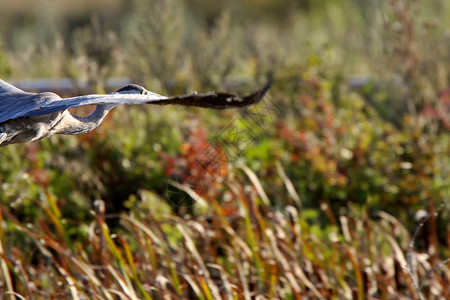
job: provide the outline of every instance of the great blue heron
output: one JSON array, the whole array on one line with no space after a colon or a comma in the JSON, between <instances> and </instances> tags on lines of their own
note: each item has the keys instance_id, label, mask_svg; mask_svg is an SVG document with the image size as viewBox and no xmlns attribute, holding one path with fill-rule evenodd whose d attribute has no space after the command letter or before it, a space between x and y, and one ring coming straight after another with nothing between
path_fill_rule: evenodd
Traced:
<instances>
[{"instance_id":1,"label":"great blue heron","mask_svg":"<svg viewBox=\"0 0 450 300\"><path fill-rule=\"evenodd\" d=\"M242 98L234 94L219 92L215 92L200 94L195 93L181 96L168 97L153 93L138 85L131 84L109 94L96 94L67 98L63 98L52 92L36 93L25 92L0 79L0 147L15 143L23 143L41 140L55 134L67 134L72 135L86 133L96 128L111 109L120 104L153 104L162 105L175 104L208 108L219 109L238 107L245 107L259 102L270 87L271 82L267 83L262 89L248 96ZM79 117L71 114L67 109L96 104L95 110L86 117Z\"/></svg>"}]
</instances>

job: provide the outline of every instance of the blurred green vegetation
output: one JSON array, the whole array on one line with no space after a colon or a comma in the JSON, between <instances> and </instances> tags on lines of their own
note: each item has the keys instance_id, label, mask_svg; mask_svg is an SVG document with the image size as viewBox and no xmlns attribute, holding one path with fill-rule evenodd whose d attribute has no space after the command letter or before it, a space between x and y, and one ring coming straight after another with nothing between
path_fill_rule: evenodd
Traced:
<instances>
[{"instance_id":1,"label":"blurred green vegetation","mask_svg":"<svg viewBox=\"0 0 450 300\"><path fill-rule=\"evenodd\" d=\"M175 297L215 298L217 285L224 284L223 297L248 298L250 294L268 298L325 297L382 297L404 295L420 297L404 265L410 237L419 224L416 212L424 210L432 215L415 241L417 273L427 298L448 296L449 266L443 260L449 256L450 142L450 2L443 0L335 1L278 1L134 0L91 3L84 1L73 3L70 9L53 1L4 2L0 15L0 77L6 80L41 77L86 79L95 92L104 92L108 77L125 76L157 93L172 94L214 90L248 92L274 77L274 85L262 104L243 111L210 111L173 107L117 107L96 131L81 136L56 136L41 142L0 148L0 197L3 218L0 248L3 275L0 279L0 291L11 290L27 295L74 297L73 288L48 284L57 277L88 297L113 299L111 288L131 298L157 298L168 292ZM171 194L170 178L196 188L202 200L192 206L184 205L185 193ZM221 154L212 160L205 156L205 148ZM93 204L101 198L106 206L106 213ZM81 261L94 269L81 271ZM236 135L244 143L236 149ZM94 265L104 266L99 272Z\"/></svg>"}]
</instances>

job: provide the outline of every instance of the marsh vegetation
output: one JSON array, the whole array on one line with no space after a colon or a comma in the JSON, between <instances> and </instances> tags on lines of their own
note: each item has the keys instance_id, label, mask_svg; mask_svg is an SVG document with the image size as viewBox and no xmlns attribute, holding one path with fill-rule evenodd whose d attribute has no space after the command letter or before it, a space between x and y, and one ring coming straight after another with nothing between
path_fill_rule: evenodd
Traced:
<instances>
[{"instance_id":1,"label":"marsh vegetation","mask_svg":"<svg viewBox=\"0 0 450 300\"><path fill-rule=\"evenodd\" d=\"M5 1L1 3L0 77L12 81L25 78L68 78L87 81L92 92L109 92L106 82L110 77L125 77L159 94L174 94L213 90L251 91L272 77L275 83L264 102L247 110L211 111L173 107L118 107L96 131L80 136L56 136L41 142L0 148L0 291L2 297L36 299L386 299L450 299L450 216L450 3L444 0L334 1L219 1L191 0L75 1L70 9L56 1Z\"/></svg>"}]
</instances>

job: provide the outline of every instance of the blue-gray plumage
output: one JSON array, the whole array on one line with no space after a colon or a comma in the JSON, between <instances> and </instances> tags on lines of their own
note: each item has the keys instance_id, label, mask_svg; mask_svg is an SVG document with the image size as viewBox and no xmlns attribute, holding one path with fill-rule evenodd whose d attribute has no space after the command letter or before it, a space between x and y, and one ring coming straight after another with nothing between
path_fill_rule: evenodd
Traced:
<instances>
[{"instance_id":1,"label":"blue-gray plumage","mask_svg":"<svg viewBox=\"0 0 450 300\"><path fill-rule=\"evenodd\" d=\"M208 108L219 109L238 107L245 107L259 102L270 87L271 81L257 92L242 98L234 94L213 92L201 94L196 93L188 95L169 97L150 92L141 86L132 84L109 94L96 94L67 98L63 98L52 92L36 93L25 92L0 79L0 147L8 144L30 142L40 140L55 134L78 134L85 133L97 127L109 111L119 104L151 104L162 105L175 104ZM86 117L79 117L69 113L67 109L96 104L96 109Z\"/></svg>"}]
</instances>

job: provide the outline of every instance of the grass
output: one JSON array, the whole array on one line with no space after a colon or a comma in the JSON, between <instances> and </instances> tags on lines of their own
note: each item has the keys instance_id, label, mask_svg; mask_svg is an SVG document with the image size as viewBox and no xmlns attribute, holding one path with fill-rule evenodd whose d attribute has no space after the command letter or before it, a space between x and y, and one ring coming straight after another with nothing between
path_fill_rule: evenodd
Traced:
<instances>
[{"instance_id":1,"label":"grass","mask_svg":"<svg viewBox=\"0 0 450 300\"><path fill-rule=\"evenodd\" d=\"M49 193L44 196L43 203L33 203L39 215L35 225L22 223L4 205L1 212L2 220L8 224L8 230L1 231L4 289L30 299L66 298L117 299L157 299L169 296L175 298L219 299L288 298L353 298L420 297L430 298L437 294L448 297L449 262L437 261L432 266L427 255L409 246L413 241L407 230L391 215L381 212L376 219L371 219L365 211L340 216L338 220L333 220L324 228L311 224L294 201L286 205L284 212L276 211L262 202L257 193L243 194L244 187L233 181L225 181L231 195L226 207L213 199L203 199L209 203L207 213L197 217L189 216L179 217L170 212L160 213L167 205L164 200L154 195L141 200L139 212L110 215L105 214L105 202L97 200L89 218L81 224L62 215L55 199ZM109 228L107 218L117 218L120 224L116 229ZM9 242L14 239L26 242L30 248L24 249ZM76 238L72 232L74 225L78 228ZM321 214L327 214L328 207L324 205ZM413 279L420 284L420 289L415 286Z\"/></svg>"},{"instance_id":2,"label":"grass","mask_svg":"<svg viewBox=\"0 0 450 300\"><path fill-rule=\"evenodd\" d=\"M449 231L450 147L448 115L450 76L448 1L357 1L302 1L298 4L246 1L134 1L124 8L117 2L101 13L68 15L66 10L41 10L31 14L14 6L22 23L1 17L0 74L5 79L31 77L63 77L87 79L93 91L104 92L108 76L126 76L156 92L171 94L218 89L249 92L272 77L275 83L262 104L245 110L223 112L170 107L117 107L95 132L78 136L55 136L42 142L4 147L0 151L0 292L4 298L15 299L341 299L450 299ZM87 11L79 3L76 12Z\"/></svg>"}]
</instances>

